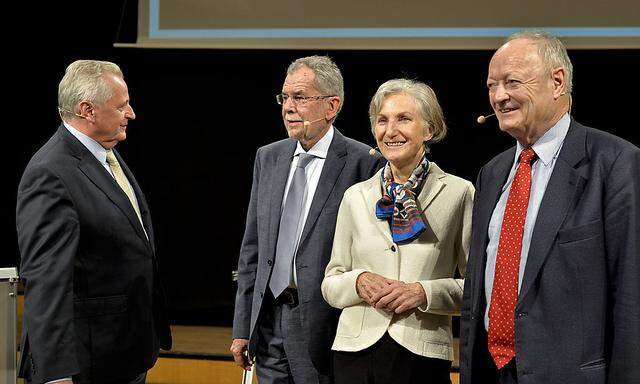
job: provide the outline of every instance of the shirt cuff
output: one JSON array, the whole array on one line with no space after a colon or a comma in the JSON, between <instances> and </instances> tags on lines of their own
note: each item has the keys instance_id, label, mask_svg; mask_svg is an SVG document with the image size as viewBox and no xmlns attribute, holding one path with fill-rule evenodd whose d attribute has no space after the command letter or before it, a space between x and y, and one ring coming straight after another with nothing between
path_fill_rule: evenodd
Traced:
<instances>
[{"instance_id":1,"label":"shirt cuff","mask_svg":"<svg viewBox=\"0 0 640 384\"><path fill-rule=\"evenodd\" d=\"M72 380L71 376L66 378L56 379L56 380L45 382L45 384L50 384L57 383L67 380Z\"/></svg>"}]
</instances>

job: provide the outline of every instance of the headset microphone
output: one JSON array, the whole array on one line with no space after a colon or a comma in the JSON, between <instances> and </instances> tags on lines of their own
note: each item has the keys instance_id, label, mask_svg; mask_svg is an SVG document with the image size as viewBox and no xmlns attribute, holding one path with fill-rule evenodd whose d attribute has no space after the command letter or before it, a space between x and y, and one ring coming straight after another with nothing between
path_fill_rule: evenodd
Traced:
<instances>
[{"instance_id":1,"label":"headset microphone","mask_svg":"<svg viewBox=\"0 0 640 384\"><path fill-rule=\"evenodd\" d=\"M482 115L478 116L476 120L478 124L484 124L488 118L495 116L495 113L493 113L489 115Z\"/></svg>"},{"instance_id":2,"label":"headset microphone","mask_svg":"<svg viewBox=\"0 0 640 384\"><path fill-rule=\"evenodd\" d=\"M319 121L324 120L324 118L321 118L310 121L306 120L303 120L303 124L306 130L311 124L312 124Z\"/></svg>"},{"instance_id":3,"label":"headset microphone","mask_svg":"<svg viewBox=\"0 0 640 384\"><path fill-rule=\"evenodd\" d=\"M324 118L321 118L309 121L310 120L305 120L303 116L302 120L303 124L303 136L306 140L307 136L307 132L311 124L315 123L319 121L324 120Z\"/></svg>"},{"instance_id":4,"label":"headset microphone","mask_svg":"<svg viewBox=\"0 0 640 384\"><path fill-rule=\"evenodd\" d=\"M377 153L375 152L380 150L379 149L376 145L376 147L370 149L369 152L370 155L373 156Z\"/></svg>"},{"instance_id":5,"label":"headset microphone","mask_svg":"<svg viewBox=\"0 0 640 384\"><path fill-rule=\"evenodd\" d=\"M73 112L64 108L59 106L58 109L60 115L62 115L62 112L67 112L65 113L73 114L78 117L84 119L85 117L81 115L76 112Z\"/></svg>"}]
</instances>

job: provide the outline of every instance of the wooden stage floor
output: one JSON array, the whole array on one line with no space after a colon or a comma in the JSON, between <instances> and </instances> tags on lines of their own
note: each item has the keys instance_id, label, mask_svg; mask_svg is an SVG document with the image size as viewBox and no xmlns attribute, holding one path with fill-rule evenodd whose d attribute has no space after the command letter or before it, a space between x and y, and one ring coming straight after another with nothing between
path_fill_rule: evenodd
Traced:
<instances>
[{"instance_id":1,"label":"wooden stage floor","mask_svg":"<svg viewBox=\"0 0 640 384\"><path fill-rule=\"evenodd\" d=\"M156 365L149 373L147 384L240 384L242 379L242 370L234 365L229 348L231 340L231 328L223 327L195 326L172 326L172 332L174 343L173 351L167 352L163 351ZM457 362L458 354L458 342L457 338L454 342L454 353L456 359L453 364L454 370L451 375L453 384L458 384ZM254 383L258 382L254 378Z\"/></svg>"},{"instance_id":2,"label":"wooden stage floor","mask_svg":"<svg viewBox=\"0 0 640 384\"><path fill-rule=\"evenodd\" d=\"M173 345L172 351L162 351L159 360L149 372L146 384L240 384L242 380L242 370L234 364L229 348L232 338L232 331L230 327L172 325ZM458 340L454 339L454 351L455 359L451 376L453 384L458 384ZM21 327L23 303L23 297L19 296L18 305L19 333L21 333ZM254 379L254 384L258 381Z\"/></svg>"}]
</instances>

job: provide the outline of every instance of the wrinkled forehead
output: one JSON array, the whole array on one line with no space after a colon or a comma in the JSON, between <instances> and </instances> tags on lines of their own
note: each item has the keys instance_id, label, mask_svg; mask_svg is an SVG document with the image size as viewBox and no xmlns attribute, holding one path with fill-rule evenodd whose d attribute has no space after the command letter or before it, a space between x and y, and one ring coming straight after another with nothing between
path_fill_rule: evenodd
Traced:
<instances>
[{"instance_id":1,"label":"wrinkled forehead","mask_svg":"<svg viewBox=\"0 0 640 384\"><path fill-rule=\"evenodd\" d=\"M310 69L306 67L301 67L292 73L286 76L282 88L283 92L288 93L304 92L307 91L316 90L315 83L315 73Z\"/></svg>"},{"instance_id":2,"label":"wrinkled forehead","mask_svg":"<svg viewBox=\"0 0 640 384\"><path fill-rule=\"evenodd\" d=\"M496 51L491 60L489 66L489 77L496 76L508 72L527 72L534 71L542 67L542 61L539 54L537 46L533 41L522 39L518 39L507 42Z\"/></svg>"}]
</instances>

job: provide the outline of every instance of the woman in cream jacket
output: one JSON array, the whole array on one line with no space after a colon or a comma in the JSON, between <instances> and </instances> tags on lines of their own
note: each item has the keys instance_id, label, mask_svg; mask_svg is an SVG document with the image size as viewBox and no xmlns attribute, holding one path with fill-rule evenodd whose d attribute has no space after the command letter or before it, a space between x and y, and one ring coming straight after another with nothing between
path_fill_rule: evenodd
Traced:
<instances>
[{"instance_id":1,"label":"woman in cream jacket","mask_svg":"<svg viewBox=\"0 0 640 384\"><path fill-rule=\"evenodd\" d=\"M450 364L453 358L451 316L459 313L462 296L463 280L454 278L456 267L464 277L469 245L474 188L470 182L444 172L426 157L427 144L441 140L447 134L441 109L431 87L417 81L397 79L382 84L372 99L369 112L373 132L382 155L388 160L387 165L372 178L353 186L346 191L339 210L331 260L326 269L322 290L325 300L332 306L342 310L333 347L335 383L449 383Z\"/></svg>"}]
</instances>

